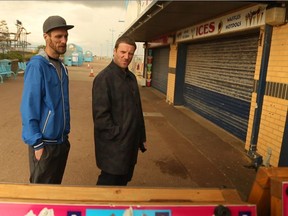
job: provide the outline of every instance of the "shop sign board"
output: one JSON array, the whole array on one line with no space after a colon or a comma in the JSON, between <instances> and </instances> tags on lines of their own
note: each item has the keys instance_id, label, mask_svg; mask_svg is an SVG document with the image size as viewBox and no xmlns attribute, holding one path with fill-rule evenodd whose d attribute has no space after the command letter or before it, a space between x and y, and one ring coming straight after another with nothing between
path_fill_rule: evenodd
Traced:
<instances>
[{"instance_id":1,"label":"shop sign board","mask_svg":"<svg viewBox=\"0 0 288 216\"><path fill-rule=\"evenodd\" d=\"M237 12L204 22L181 30L176 33L176 42L182 42L206 37L211 36L248 29L259 27L266 24L265 23L266 5L259 5L244 9Z\"/></svg>"}]
</instances>

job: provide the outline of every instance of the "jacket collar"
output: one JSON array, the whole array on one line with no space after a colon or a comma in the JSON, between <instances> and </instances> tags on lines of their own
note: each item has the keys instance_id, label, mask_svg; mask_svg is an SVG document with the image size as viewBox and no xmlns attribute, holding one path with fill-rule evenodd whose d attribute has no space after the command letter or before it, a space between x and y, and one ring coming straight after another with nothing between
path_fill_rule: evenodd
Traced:
<instances>
[{"instance_id":1,"label":"jacket collar","mask_svg":"<svg viewBox=\"0 0 288 216\"><path fill-rule=\"evenodd\" d=\"M127 78L125 77L130 77L130 72L128 68L124 69L123 69L120 67L112 60L112 63L111 61L110 66L114 69L112 70L116 72L115 73L123 79Z\"/></svg>"}]
</instances>

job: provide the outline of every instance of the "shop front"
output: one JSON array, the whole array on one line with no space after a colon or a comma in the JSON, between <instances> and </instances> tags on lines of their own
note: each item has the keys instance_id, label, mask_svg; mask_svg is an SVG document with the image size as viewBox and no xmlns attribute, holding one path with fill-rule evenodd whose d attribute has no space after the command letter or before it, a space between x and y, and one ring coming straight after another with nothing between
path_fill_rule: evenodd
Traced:
<instances>
[{"instance_id":1,"label":"shop front","mask_svg":"<svg viewBox=\"0 0 288 216\"><path fill-rule=\"evenodd\" d=\"M257 6L242 10L219 18L213 19L208 21L177 32L176 39L178 46L185 54L181 56L182 60L181 64L185 65L184 72L179 71L176 74L177 86L174 88L182 91L176 100L182 99L182 104L245 142L246 138L253 87L254 74L258 49L258 41L261 36L259 27L264 25L265 6Z\"/></svg>"}]
</instances>

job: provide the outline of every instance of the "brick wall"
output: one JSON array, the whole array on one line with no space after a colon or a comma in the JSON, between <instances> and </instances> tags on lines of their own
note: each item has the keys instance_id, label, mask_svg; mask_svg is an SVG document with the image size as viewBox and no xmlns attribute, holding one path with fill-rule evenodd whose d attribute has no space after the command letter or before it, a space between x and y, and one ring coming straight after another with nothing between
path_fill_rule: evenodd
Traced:
<instances>
[{"instance_id":1,"label":"brick wall","mask_svg":"<svg viewBox=\"0 0 288 216\"><path fill-rule=\"evenodd\" d=\"M272 154L270 162L271 165L277 167L278 165L284 130L286 122L287 109L288 105L288 36L288 25L282 25L284 26L274 27L272 37L270 54L267 73L265 93L263 103L257 146L257 152L265 158L267 155L269 150L272 150ZM254 112L256 104L256 90L252 95L252 99L250 112L249 123L245 148L247 150L249 149L251 138L251 133L254 116ZM254 79L257 87L257 82L259 81L259 77L261 62L263 43L264 38L262 36L262 41L258 48L258 53Z\"/></svg>"},{"instance_id":2,"label":"brick wall","mask_svg":"<svg viewBox=\"0 0 288 216\"><path fill-rule=\"evenodd\" d=\"M169 62L168 82L167 87L167 92L166 101L169 103L173 104L174 102L175 83L175 74L177 58L177 46L175 45L170 45Z\"/></svg>"}]
</instances>

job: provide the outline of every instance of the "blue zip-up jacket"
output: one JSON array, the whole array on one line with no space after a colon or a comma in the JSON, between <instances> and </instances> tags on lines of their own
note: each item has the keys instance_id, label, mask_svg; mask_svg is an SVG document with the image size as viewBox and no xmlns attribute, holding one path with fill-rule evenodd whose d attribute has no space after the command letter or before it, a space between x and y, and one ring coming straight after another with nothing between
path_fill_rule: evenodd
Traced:
<instances>
[{"instance_id":1,"label":"blue zip-up jacket","mask_svg":"<svg viewBox=\"0 0 288 216\"><path fill-rule=\"evenodd\" d=\"M24 75L24 86L22 96L21 108L22 124L22 138L25 143L31 146L35 149L40 149L44 147L44 145L51 144L57 144L61 143L67 138L70 131L69 91L69 84L68 73L65 65L61 62L61 68L62 78L61 80L53 64L49 62L46 52L42 52L31 58L27 65Z\"/></svg>"}]
</instances>

